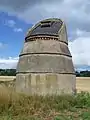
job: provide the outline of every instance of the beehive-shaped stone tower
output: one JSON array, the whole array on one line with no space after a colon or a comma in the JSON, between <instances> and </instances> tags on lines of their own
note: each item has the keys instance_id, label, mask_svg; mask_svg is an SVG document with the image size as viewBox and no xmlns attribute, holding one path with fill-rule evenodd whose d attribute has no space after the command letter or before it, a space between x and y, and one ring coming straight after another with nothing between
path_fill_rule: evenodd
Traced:
<instances>
[{"instance_id":1,"label":"beehive-shaped stone tower","mask_svg":"<svg viewBox=\"0 0 90 120\"><path fill-rule=\"evenodd\" d=\"M19 61L17 66L16 85L16 91L18 92L22 92L30 95L33 94L43 95L50 94L61 94L62 92L65 93L74 93L76 89L76 78L74 69L72 61L72 57L68 48L68 42L66 28L65 24L62 20L53 18L55 19L48 19L41 21L30 29L28 32L26 37L25 40L24 46L21 52L19 57Z\"/></svg>"}]
</instances>

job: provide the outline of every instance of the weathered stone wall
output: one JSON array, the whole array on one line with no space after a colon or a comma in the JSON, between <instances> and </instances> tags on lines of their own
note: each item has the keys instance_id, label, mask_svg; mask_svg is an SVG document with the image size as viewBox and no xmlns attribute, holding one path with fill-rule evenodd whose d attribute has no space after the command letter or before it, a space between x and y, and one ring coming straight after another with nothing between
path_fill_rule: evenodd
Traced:
<instances>
[{"instance_id":1,"label":"weathered stone wall","mask_svg":"<svg viewBox=\"0 0 90 120\"><path fill-rule=\"evenodd\" d=\"M42 95L51 94L57 94L68 93L72 93L72 95L75 91L76 86L74 85L76 85L75 81L76 83L75 79L75 75L69 74L48 74L50 73L44 74L31 74L27 73L29 74L18 74L17 77L18 81L16 81L16 90L17 92L21 92L27 94L31 94L29 95L34 94Z\"/></svg>"},{"instance_id":2,"label":"weathered stone wall","mask_svg":"<svg viewBox=\"0 0 90 120\"><path fill-rule=\"evenodd\" d=\"M37 39L33 41L31 41L25 42L22 50L20 55L25 54L32 53L36 54L34 53L58 53L61 54L59 53L67 55L71 55L69 50L67 44L59 40L56 40L49 38L49 40L48 40L44 38L42 39L44 40L42 40L38 38L39 39Z\"/></svg>"},{"instance_id":3,"label":"weathered stone wall","mask_svg":"<svg viewBox=\"0 0 90 120\"><path fill-rule=\"evenodd\" d=\"M19 63L17 71L21 73L29 73L27 72L34 73L36 72L41 73L70 73L74 74L74 71L73 64L70 63L72 63L72 59L70 57L62 55L58 55L44 54L40 54L36 55L38 54L35 54L31 55L27 55L21 56L19 60L20 60L20 63Z\"/></svg>"}]
</instances>

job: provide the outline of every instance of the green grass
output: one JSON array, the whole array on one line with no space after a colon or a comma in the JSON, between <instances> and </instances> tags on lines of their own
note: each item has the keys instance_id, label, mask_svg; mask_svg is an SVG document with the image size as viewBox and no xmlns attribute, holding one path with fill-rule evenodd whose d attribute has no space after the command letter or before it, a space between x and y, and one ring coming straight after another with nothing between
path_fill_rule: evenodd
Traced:
<instances>
[{"instance_id":1,"label":"green grass","mask_svg":"<svg viewBox=\"0 0 90 120\"><path fill-rule=\"evenodd\" d=\"M69 95L63 95L59 96L55 95L49 96L50 95L44 96L36 96L38 95L31 96L27 96L19 94L17 94L8 90L5 88L0 88L0 120L90 120L90 94L86 92L82 92L77 94L73 96Z\"/></svg>"}]
</instances>

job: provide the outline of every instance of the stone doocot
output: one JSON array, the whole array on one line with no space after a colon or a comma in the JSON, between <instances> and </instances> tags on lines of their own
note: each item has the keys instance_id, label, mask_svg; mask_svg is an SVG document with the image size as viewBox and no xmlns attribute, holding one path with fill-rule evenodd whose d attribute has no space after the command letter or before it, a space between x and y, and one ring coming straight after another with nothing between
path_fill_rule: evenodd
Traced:
<instances>
[{"instance_id":1,"label":"stone doocot","mask_svg":"<svg viewBox=\"0 0 90 120\"><path fill-rule=\"evenodd\" d=\"M18 65L17 66L16 85L16 90L17 92L21 92L30 95L34 94L43 95L52 94L71 93L75 93L76 89L76 78L73 64L72 59L72 57L69 50L68 45L67 33L65 23L61 20L56 18L52 19L53 18L49 19L46 19L38 23L29 30L25 39L24 45L19 57Z\"/></svg>"}]
</instances>

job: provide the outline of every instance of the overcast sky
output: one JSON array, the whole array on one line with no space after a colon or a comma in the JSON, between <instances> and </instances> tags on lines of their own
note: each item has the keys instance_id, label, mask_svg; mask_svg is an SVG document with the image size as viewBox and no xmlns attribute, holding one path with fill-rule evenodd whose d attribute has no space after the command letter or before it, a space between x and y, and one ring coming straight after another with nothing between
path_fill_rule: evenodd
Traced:
<instances>
[{"instance_id":1,"label":"overcast sky","mask_svg":"<svg viewBox=\"0 0 90 120\"><path fill-rule=\"evenodd\" d=\"M65 21L67 27L69 44L69 48L71 52L75 68L84 69L89 69L90 67L90 54L89 56L90 48L90 0L0 0L0 27L1 25L0 34L0 53L1 51L0 58L0 68L12 68L16 66L18 60L18 56L23 45L25 35L27 30L34 24L43 19L48 18L55 17L60 18Z\"/></svg>"}]
</instances>

